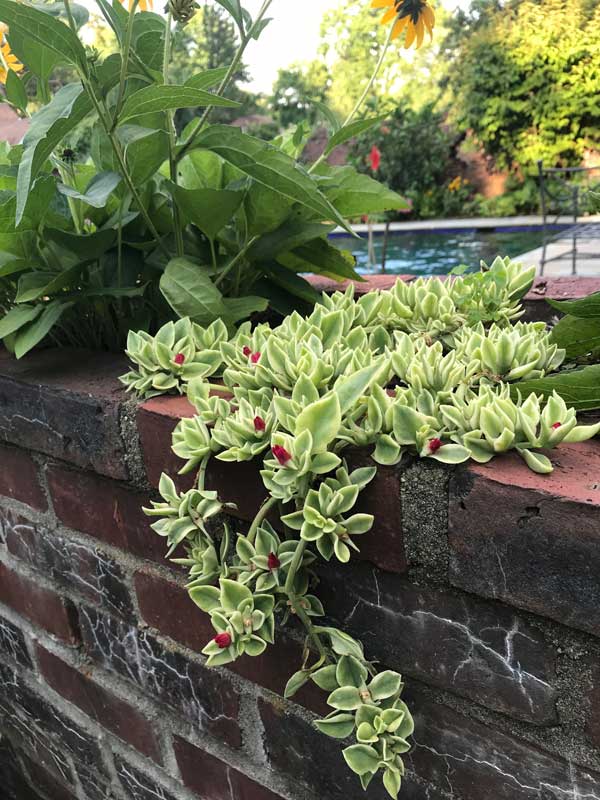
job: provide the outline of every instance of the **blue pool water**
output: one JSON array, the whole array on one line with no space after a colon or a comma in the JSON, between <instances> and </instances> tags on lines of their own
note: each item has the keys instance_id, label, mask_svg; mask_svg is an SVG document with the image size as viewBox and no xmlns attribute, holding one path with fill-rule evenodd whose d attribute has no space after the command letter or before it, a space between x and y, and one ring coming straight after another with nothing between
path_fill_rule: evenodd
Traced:
<instances>
[{"instance_id":1,"label":"blue pool water","mask_svg":"<svg viewBox=\"0 0 600 800\"><path fill-rule=\"evenodd\" d=\"M540 228L505 230L451 230L435 232L416 231L407 233L391 232L388 241L385 272L391 274L410 274L423 275L446 274L459 265L465 264L477 270L481 259L489 263L498 255L513 257L539 247L542 243L542 232ZM383 244L383 234L376 234L374 238L376 267L369 266L367 238L353 239L349 237L336 235L332 237L332 243L341 249L350 250L357 259L357 270L362 273L380 273Z\"/></svg>"}]
</instances>

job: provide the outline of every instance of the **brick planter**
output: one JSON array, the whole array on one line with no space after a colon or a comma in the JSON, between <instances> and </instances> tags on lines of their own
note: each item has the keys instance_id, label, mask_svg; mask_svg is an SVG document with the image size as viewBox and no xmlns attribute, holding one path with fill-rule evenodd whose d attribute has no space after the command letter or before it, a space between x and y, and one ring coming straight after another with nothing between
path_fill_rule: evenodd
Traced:
<instances>
[{"instance_id":1,"label":"brick planter","mask_svg":"<svg viewBox=\"0 0 600 800\"><path fill-rule=\"evenodd\" d=\"M163 544L150 530L139 506L148 502L163 468L174 472L179 465L169 449L171 431L179 417L192 411L182 399L158 399L138 406L125 398L115 378L124 370L122 360L98 355L45 352L20 364L0 355L0 780L6 800L360 800L383 800L385 793L375 781L365 796L342 760L339 744L314 731L310 720L325 707L319 690L304 687L295 704L282 699L283 686L301 656L294 633L280 632L277 645L258 659L241 660L230 669L208 670L198 652L211 634L207 621L186 596L183 575L163 560ZM511 457L452 470L420 461L380 471L362 504L378 513L376 525L363 539L361 557L346 567L325 566L319 592L331 617L363 640L369 656L403 673L418 728L401 797L411 800L600 800L600 441L556 450L556 471L549 477L536 476ZM213 486L238 502L238 515L247 521L264 496L254 465L221 465L208 475Z\"/></svg>"}]
</instances>

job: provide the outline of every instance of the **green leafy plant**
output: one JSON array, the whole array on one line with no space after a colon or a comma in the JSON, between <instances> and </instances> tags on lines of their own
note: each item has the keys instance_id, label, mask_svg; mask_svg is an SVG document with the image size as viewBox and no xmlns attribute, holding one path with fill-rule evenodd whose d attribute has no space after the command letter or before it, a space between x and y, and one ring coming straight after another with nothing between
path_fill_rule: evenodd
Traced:
<instances>
[{"instance_id":1,"label":"green leafy plant","mask_svg":"<svg viewBox=\"0 0 600 800\"><path fill-rule=\"evenodd\" d=\"M478 274L397 283L391 290L370 292L356 299L352 288L322 298L308 317L293 312L279 326L243 324L232 338L221 338L208 359L222 383L211 385L206 374L186 381L172 356L173 327L143 345L158 354L160 341L170 343L163 372L174 380L170 392L185 391L197 413L179 422L173 433L173 451L186 461L180 473L198 470L194 489L180 494L171 478L163 474L159 487L163 499L146 512L157 518L151 527L167 541L169 556L180 546L186 554L173 560L189 568L189 596L210 618L216 634L203 650L209 665L226 665L240 657L258 655L275 642L277 626L294 619L305 629L303 661L287 683L285 694L290 698L308 681L326 692L331 713L314 723L324 734L344 741L344 758L365 789L377 774L392 798L399 793L414 722L402 698L402 677L393 670L379 671L364 653L363 645L338 628L317 624L325 609L316 595L318 560L348 562L373 524L373 516L360 511L360 493L375 477L377 464L397 464L406 453L448 464L490 461L494 456L514 449L536 473L549 473L553 466L544 452L564 442L584 441L600 431L600 426L578 425L575 412L556 394L545 403L536 395L511 397L511 381L553 373L565 356L542 325L517 322L522 312L519 300L530 288L535 272L499 258ZM240 462L261 457L265 499L247 531L224 519L224 502L205 486L210 459ZM374 465L351 470L345 457L349 447L368 447ZM137 367L122 380L141 395L157 391L139 379L146 368L138 359ZM189 342L216 341L214 325L210 333L180 322ZM200 346L191 364L203 361Z\"/></svg>"},{"instance_id":2,"label":"green leafy plant","mask_svg":"<svg viewBox=\"0 0 600 800\"><path fill-rule=\"evenodd\" d=\"M214 109L236 110L240 104L228 96L240 71L245 48L263 32L272 0L265 0L254 19L237 3L219 3L232 17L240 43L230 63L183 76L181 60L173 50L197 6L191 1L169 3L166 17L150 12L148 0L133 2L128 13L117 0L97 0L105 22L114 35L116 51L103 56L83 44L78 28L88 19L86 10L70 2L39 4L0 0L0 20L8 26L7 43L20 61L6 72L6 98L22 114L27 114L29 86L36 85L39 108L33 112L23 144L0 152L0 338L19 358L41 341L121 350L130 328L153 334L168 321L183 317L205 327L219 318L231 332L235 324L270 306L285 314L296 308L308 312L319 296L301 274L309 272L357 280L353 257L329 244L327 234L337 225L348 228L346 218L403 207L404 199L352 168L307 170L297 161L310 132L303 127L269 142L246 135L237 127L209 123ZM131 348L146 358L156 391L164 389L157 366L165 356L162 346L153 355L134 337ZM82 124L91 133L90 155L80 156L68 144ZM49 80L58 64L66 66L74 79L51 96ZM204 109L179 132L173 116L185 109ZM353 117L336 134L338 141L351 137ZM189 362L179 376L188 379Z\"/></svg>"},{"instance_id":3,"label":"green leafy plant","mask_svg":"<svg viewBox=\"0 0 600 800\"><path fill-rule=\"evenodd\" d=\"M552 307L564 315L552 329L550 338L555 346L564 349L566 357L565 369L557 374L549 376L529 376L516 386L524 395L533 392L539 393L546 397L555 392L559 394L570 407L579 410L594 410L600 407L600 293L594 293L586 297L576 300L564 301L546 300Z\"/></svg>"}]
</instances>

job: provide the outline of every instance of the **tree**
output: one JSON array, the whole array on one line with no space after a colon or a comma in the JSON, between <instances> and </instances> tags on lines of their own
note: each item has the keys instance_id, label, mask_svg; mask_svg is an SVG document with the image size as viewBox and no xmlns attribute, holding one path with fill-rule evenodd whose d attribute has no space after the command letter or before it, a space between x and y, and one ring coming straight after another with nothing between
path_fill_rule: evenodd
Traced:
<instances>
[{"instance_id":1,"label":"tree","mask_svg":"<svg viewBox=\"0 0 600 800\"><path fill-rule=\"evenodd\" d=\"M295 64L285 69L280 69L276 80L273 86L272 96L269 100L269 105L283 128L298 124L305 119L313 125L317 116L317 108L313 105L315 101L326 102L330 80L327 68L323 62L315 60L306 65Z\"/></svg>"},{"instance_id":2,"label":"tree","mask_svg":"<svg viewBox=\"0 0 600 800\"><path fill-rule=\"evenodd\" d=\"M178 26L173 48L173 57L170 75L173 82L184 83L186 79L197 72L227 66L232 63L239 45L239 39L236 27L224 10L212 4L205 2L186 26ZM240 85L250 80L247 67L242 63L235 74L235 79L226 96L241 103L241 107L232 109L214 109L211 117L213 121L227 122L256 110L255 97L240 89ZM184 110L177 114L177 126L182 127L203 110Z\"/></svg>"},{"instance_id":3,"label":"tree","mask_svg":"<svg viewBox=\"0 0 600 800\"><path fill-rule=\"evenodd\" d=\"M470 130L501 168L532 172L538 158L550 165L563 166L581 163L585 148L598 148L600 141L600 4L586 0L551 0L512 2L503 7L496 1L479 0L469 13L458 17L448 38L445 51L449 61L445 78L454 121L464 130Z\"/></svg>"}]
</instances>

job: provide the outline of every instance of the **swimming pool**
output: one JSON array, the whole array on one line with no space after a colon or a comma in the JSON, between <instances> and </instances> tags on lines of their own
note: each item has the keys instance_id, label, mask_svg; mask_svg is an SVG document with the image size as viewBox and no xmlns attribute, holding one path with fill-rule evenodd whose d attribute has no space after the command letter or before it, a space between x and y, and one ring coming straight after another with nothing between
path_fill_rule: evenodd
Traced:
<instances>
[{"instance_id":1,"label":"swimming pool","mask_svg":"<svg viewBox=\"0 0 600 800\"><path fill-rule=\"evenodd\" d=\"M498 255L514 257L542 245L542 228L512 228L499 230L454 230L398 232L394 231L389 234L385 272L391 274L411 274L422 275L445 274L462 263L478 270L481 259L489 263ZM357 271L361 273L379 273L383 246L383 234L376 234L374 238L375 253L377 264L375 268L369 266L367 234L360 240L341 235L334 235L331 242L341 249L350 250L357 259Z\"/></svg>"}]
</instances>

